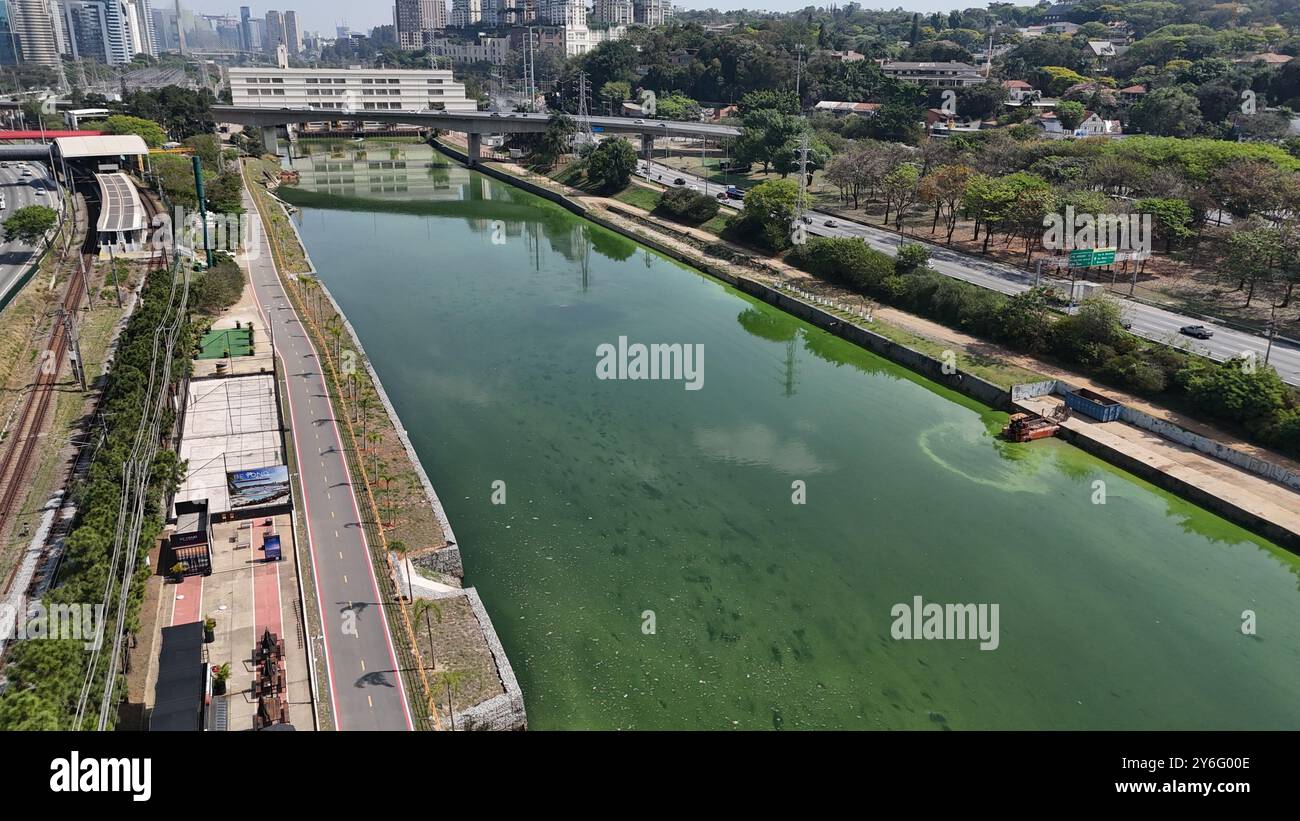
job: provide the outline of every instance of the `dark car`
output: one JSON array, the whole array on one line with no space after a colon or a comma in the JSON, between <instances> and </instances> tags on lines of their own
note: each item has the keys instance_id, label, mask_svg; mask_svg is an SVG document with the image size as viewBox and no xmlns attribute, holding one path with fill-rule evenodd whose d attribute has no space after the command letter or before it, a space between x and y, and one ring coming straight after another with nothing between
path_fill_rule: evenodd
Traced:
<instances>
[{"instance_id":1,"label":"dark car","mask_svg":"<svg viewBox=\"0 0 1300 821\"><path fill-rule=\"evenodd\" d=\"M686 181L682 178L679 177L674 180L674 185L681 186L686 184Z\"/></svg>"},{"instance_id":2,"label":"dark car","mask_svg":"<svg viewBox=\"0 0 1300 821\"><path fill-rule=\"evenodd\" d=\"M1180 333L1192 337L1200 339L1210 339L1213 335L1213 331L1209 328L1203 325L1188 325L1180 328Z\"/></svg>"}]
</instances>

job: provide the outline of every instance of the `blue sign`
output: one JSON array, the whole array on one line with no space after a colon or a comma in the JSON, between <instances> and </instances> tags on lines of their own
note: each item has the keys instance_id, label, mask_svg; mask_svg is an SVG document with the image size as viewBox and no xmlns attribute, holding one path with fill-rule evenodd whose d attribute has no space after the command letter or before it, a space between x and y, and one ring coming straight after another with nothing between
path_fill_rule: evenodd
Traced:
<instances>
[{"instance_id":1,"label":"blue sign","mask_svg":"<svg viewBox=\"0 0 1300 821\"><path fill-rule=\"evenodd\" d=\"M262 548L266 561L279 561L281 558L281 543L279 535L264 536Z\"/></svg>"},{"instance_id":2,"label":"blue sign","mask_svg":"<svg viewBox=\"0 0 1300 821\"><path fill-rule=\"evenodd\" d=\"M597 133L603 132L604 128L600 126L592 126L591 128L592 132Z\"/></svg>"}]
</instances>

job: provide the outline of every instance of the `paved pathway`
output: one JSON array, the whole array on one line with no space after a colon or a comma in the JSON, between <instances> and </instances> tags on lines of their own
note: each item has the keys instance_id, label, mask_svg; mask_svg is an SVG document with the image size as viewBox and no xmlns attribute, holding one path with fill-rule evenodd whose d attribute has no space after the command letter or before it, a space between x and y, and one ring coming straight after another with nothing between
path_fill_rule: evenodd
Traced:
<instances>
[{"instance_id":1,"label":"paved pathway","mask_svg":"<svg viewBox=\"0 0 1300 821\"><path fill-rule=\"evenodd\" d=\"M269 240L250 194L244 191L244 206L250 218L253 247L261 253L240 257L250 275L259 309L269 321L288 387L289 423L297 457L312 569L321 609L330 699L339 730L406 730L412 726L405 692L376 580L353 486L318 357L282 287L269 251Z\"/></svg>"}]
</instances>

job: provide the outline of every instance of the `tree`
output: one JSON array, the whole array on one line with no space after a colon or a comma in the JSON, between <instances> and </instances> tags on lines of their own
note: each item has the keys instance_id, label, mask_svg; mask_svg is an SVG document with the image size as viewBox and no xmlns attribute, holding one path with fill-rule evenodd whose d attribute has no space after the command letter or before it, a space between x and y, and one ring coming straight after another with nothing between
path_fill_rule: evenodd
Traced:
<instances>
[{"instance_id":1,"label":"tree","mask_svg":"<svg viewBox=\"0 0 1300 821\"><path fill-rule=\"evenodd\" d=\"M1063 129L1068 132L1072 132L1079 127L1085 118L1086 111L1082 103L1071 101L1062 101L1055 109L1055 114Z\"/></svg>"},{"instance_id":2,"label":"tree","mask_svg":"<svg viewBox=\"0 0 1300 821\"><path fill-rule=\"evenodd\" d=\"M607 113L611 115L619 114L623 102L631 98L631 84L627 81L609 81L602 85L599 92L599 98L604 105Z\"/></svg>"},{"instance_id":3,"label":"tree","mask_svg":"<svg viewBox=\"0 0 1300 821\"><path fill-rule=\"evenodd\" d=\"M1168 87L1153 90L1134 106L1130 113L1130 123L1144 133L1163 136L1182 137L1191 137L1201 128L1202 118L1197 99L1180 88Z\"/></svg>"},{"instance_id":4,"label":"tree","mask_svg":"<svg viewBox=\"0 0 1300 821\"><path fill-rule=\"evenodd\" d=\"M888 224L892 206L896 215L895 226L901 229L903 219L908 209L917 199L920 176L920 170L914 163L902 163L887 174L882 181L882 191L884 195L885 207L882 224Z\"/></svg>"},{"instance_id":5,"label":"tree","mask_svg":"<svg viewBox=\"0 0 1300 821\"><path fill-rule=\"evenodd\" d=\"M1171 253L1174 242L1190 238L1193 234L1191 227L1193 216L1192 210L1185 200L1173 198L1145 198L1135 203L1135 211L1140 214L1151 214L1153 231L1164 241L1166 253Z\"/></svg>"},{"instance_id":6,"label":"tree","mask_svg":"<svg viewBox=\"0 0 1300 821\"><path fill-rule=\"evenodd\" d=\"M54 228L58 220L58 213L53 208L37 205L21 208L4 221L3 225L6 241L10 242L15 241L28 246L34 246L41 242L47 233Z\"/></svg>"},{"instance_id":7,"label":"tree","mask_svg":"<svg viewBox=\"0 0 1300 821\"><path fill-rule=\"evenodd\" d=\"M792 91L782 91L765 89L748 92L741 97L739 104L739 109L742 117L755 111L766 110L774 111L780 114L795 115L800 114L800 104L798 99Z\"/></svg>"},{"instance_id":8,"label":"tree","mask_svg":"<svg viewBox=\"0 0 1300 821\"><path fill-rule=\"evenodd\" d=\"M728 227L743 239L752 241L771 250L780 250L789 246L790 236L798 206L799 190L794 181L781 179L762 182L745 193L743 210L731 220Z\"/></svg>"},{"instance_id":9,"label":"tree","mask_svg":"<svg viewBox=\"0 0 1300 821\"><path fill-rule=\"evenodd\" d=\"M765 173L771 168L772 164L787 155L791 142L797 140L803 128L803 123L797 116L784 114L772 109L756 109L743 117L742 133L734 145L734 155L740 163L761 163Z\"/></svg>"},{"instance_id":10,"label":"tree","mask_svg":"<svg viewBox=\"0 0 1300 821\"><path fill-rule=\"evenodd\" d=\"M946 228L946 240L950 245L960 211L960 205L968 184L974 172L970 167L963 165L946 165L938 168L922 180L920 193L922 201L933 204L935 209L932 233L942 217Z\"/></svg>"},{"instance_id":11,"label":"tree","mask_svg":"<svg viewBox=\"0 0 1300 821\"><path fill-rule=\"evenodd\" d=\"M627 140L620 138L602 140L586 159L586 172L588 179L593 182L599 191L606 193L620 191L627 186L637 167L637 152Z\"/></svg>"},{"instance_id":12,"label":"tree","mask_svg":"<svg viewBox=\"0 0 1300 821\"><path fill-rule=\"evenodd\" d=\"M1269 281L1273 273L1273 265L1279 246L1277 232L1269 226L1251 222L1246 228L1235 231L1228 239L1228 250L1225 260L1225 273L1237 280L1236 290L1247 289L1246 306L1250 305L1258 285Z\"/></svg>"},{"instance_id":13,"label":"tree","mask_svg":"<svg viewBox=\"0 0 1300 821\"><path fill-rule=\"evenodd\" d=\"M681 121L696 121L700 119L701 110L698 102L679 91L675 91L668 95L656 97L656 118Z\"/></svg>"},{"instance_id":14,"label":"tree","mask_svg":"<svg viewBox=\"0 0 1300 821\"><path fill-rule=\"evenodd\" d=\"M572 117L562 112L556 111L548 120L547 126L540 139L538 149L541 156L550 166L554 166L558 158L568 153L572 138L576 131L576 124Z\"/></svg>"},{"instance_id":15,"label":"tree","mask_svg":"<svg viewBox=\"0 0 1300 821\"><path fill-rule=\"evenodd\" d=\"M167 135L163 128L157 122L139 117L124 115L113 115L102 121L85 122L82 127L87 130L99 130L114 135L136 135L141 137L149 148L156 148L162 146L167 140Z\"/></svg>"}]
</instances>

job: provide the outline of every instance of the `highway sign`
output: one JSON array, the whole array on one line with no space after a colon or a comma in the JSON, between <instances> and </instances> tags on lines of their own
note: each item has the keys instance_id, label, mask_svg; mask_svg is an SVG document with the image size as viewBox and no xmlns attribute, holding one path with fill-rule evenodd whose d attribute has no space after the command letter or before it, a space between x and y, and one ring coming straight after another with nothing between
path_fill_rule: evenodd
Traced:
<instances>
[{"instance_id":1,"label":"highway sign","mask_svg":"<svg viewBox=\"0 0 1300 821\"><path fill-rule=\"evenodd\" d=\"M1073 267L1090 267L1110 265L1116 261L1116 249L1109 248L1107 249L1078 249L1070 251L1068 266Z\"/></svg>"}]
</instances>

